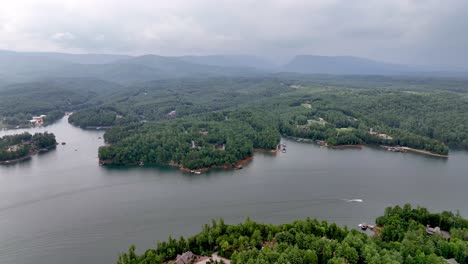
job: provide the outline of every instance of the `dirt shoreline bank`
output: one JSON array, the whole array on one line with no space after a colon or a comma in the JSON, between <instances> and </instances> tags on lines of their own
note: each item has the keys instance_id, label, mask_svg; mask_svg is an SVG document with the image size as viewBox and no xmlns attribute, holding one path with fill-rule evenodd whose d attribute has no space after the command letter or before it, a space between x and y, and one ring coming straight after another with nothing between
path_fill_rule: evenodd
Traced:
<instances>
[{"instance_id":1,"label":"dirt shoreline bank","mask_svg":"<svg viewBox=\"0 0 468 264\"><path fill-rule=\"evenodd\" d=\"M401 147L401 149L405 149L404 150L416 153L423 154L436 157L447 158L450 156L448 155L444 155L431 152L423 150L417 149L406 147Z\"/></svg>"}]
</instances>

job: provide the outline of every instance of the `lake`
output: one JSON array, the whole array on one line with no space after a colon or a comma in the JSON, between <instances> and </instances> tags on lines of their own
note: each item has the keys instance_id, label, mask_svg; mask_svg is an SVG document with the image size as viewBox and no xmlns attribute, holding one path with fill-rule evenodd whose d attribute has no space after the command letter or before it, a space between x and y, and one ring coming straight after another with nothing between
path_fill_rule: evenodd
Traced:
<instances>
[{"instance_id":1,"label":"lake","mask_svg":"<svg viewBox=\"0 0 468 264\"><path fill-rule=\"evenodd\" d=\"M252 161L241 170L218 170L199 175L185 174L176 169L144 166L107 168L98 166L97 148L104 143L101 138L104 132L84 130L72 126L64 119L46 128L28 129L32 133L42 131L54 132L58 141L67 143L48 153L37 155L25 162L0 167L0 263L31 264L70 263L115 263L119 252L125 251L134 243L139 252L172 235L176 237L193 235L214 218L222 218L228 223L239 223L248 216L253 220L277 224L308 217L331 221L354 228L361 222L373 223L376 216L381 215L387 206L408 203L427 207L431 210L459 210L464 217L468 217L468 153L452 151L448 159L437 158L409 153L396 153L374 148L331 150L314 145L287 140L287 153L273 154L257 153ZM13 131L0 131L0 136L19 132ZM363 199L362 203L348 202L347 199Z\"/></svg>"}]
</instances>

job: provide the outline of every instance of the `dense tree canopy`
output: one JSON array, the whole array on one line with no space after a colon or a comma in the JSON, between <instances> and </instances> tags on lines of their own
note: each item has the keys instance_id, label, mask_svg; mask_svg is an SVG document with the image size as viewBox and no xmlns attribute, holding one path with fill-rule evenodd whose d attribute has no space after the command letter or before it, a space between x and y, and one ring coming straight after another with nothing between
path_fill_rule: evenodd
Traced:
<instances>
[{"instance_id":1,"label":"dense tree canopy","mask_svg":"<svg viewBox=\"0 0 468 264\"><path fill-rule=\"evenodd\" d=\"M365 263L373 264L388 263L405 263L409 264L418 263L446 263L444 259L455 258L459 263L468 264L468 220L462 218L458 215L448 212L437 214L430 213L424 208L412 208L409 204L402 207L386 208L384 216L377 218L377 223L381 225L377 228L374 236L369 236L356 230L349 230L327 222L308 219L282 225L260 224L247 219L244 223L235 225L226 225L223 220L213 221L211 225L205 225L200 233L187 239L182 237L178 240L171 238L164 242L158 242L155 249L149 249L140 255L136 255L134 245L130 248L129 252L120 255L117 263L121 264L152 263L164 263L169 260L175 259L176 255L189 250L199 255L208 255L214 251L223 256L230 259L233 264L256 263ZM450 232L451 238L448 240L437 233L432 235L426 234L425 225L438 226Z\"/></svg>"},{"instance_id":2,"label":"dense tree canopy","mask_svg":"<svg viewBox=\"0 0 468 264\"><path fill-rule=\"evenodd\" d=\"M42 133L36 133L33 135L26 133L5 136L0 138L0 162L13 160L25 157L34 152L43 149L47 149L54 148L56 144L55 134L46 132Z\"/></svg>"},{"instance_id":3,"label":"dense tree canopy","mask_svg":"<svg viewBox=\"0 0 468 264\"><path fill-rule=\"evenodd\" d=\"M252 155L255 148L274 150L279 142L280 136L278 132L268 119L268 115L247 111L240 111L236 112L228 112L210 115L197 120L185 119L155 123L134 125L123 128L117 127L108 131L105 135L105 140L113 145L99 148L99 156L101 160L114 164L135 164L141 162L149 164L170 164L179 165L190 169L207 168L215 166L233 165L238 161Z\"/></svg>"},{"instance_id":4,"label":"dense tree canopy","mask_svg":"<svg viewBox=\"0 0 468 264\"><path fill-rule=\"evenodd\" d=\"M105 105L81 111L69 118L71 123L82 126L115 126L105 134L105 140L113 146L100 148L100 158L114 164L134 164L140 162L159 164L173 163L190 168L230 165L252 153L253 148L275 149L281 135L325 141L329 146L365 144L401 146L424 150L443 155L448 154L448 146L466 148L468 125L468 99L461 91L440 91L407 82L407 90L403 90L405 81L393 88L372 88L380 83L372 79L361 88L330 87L323 84L319 86L306 86L310 79L299 80L267 78L247 78L243 79L216 79L161 81L146 84L131 94ZM187 128L201 126L204 121L212 130L207 138L202 136L203 128L195 132ZM197 145L192 149L192 141ZM224 151L219 150L224 143ZM297 85L300 81L306 84Z\"/></svg>"},{"instance_id":5,"label":"dense tree canopy","mask_svg":"<svg viewBox=\"0 0 468 264\"><path fill-rule=\"evenodd\" d=\"M72 79L31 83L8 87L0 92L0 126L26 124L33 114L47 114L46 122L52 122L61 116L64 111L76 111L68 120L73 124L84 128L114 126L123 134L137 124L159 122L164 124L181 119L185 122L225 122L210 118L226 111L233 113L244 110L268 115L269 129L265 131L254 128L257 139L280 133L284 135L326 141L328 145L373 144L411 147L445 155L452 148L468 148L468 82L464 80L412 77L296 75L288 74L277 74L273 76L253 77L221 77L151 81L124 87L103 81ZM135 132L150 133L146 128ZM371 129L378 134L369 134ZM160 127L150 124L146 127ZM236 118L240 122L250 122Z\"/></svg>"}]
</instances>

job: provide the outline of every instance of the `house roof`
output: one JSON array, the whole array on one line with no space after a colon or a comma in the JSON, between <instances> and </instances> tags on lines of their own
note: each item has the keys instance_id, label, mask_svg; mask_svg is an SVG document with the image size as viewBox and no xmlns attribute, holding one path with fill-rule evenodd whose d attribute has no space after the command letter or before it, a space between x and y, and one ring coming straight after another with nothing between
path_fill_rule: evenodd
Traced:
<instances>
[{"instance_id":1,"label":"house roof","mask_svg":"<svg viewBox=\"0 0 468 264\"><path fill-rule=\"evenodd\" d=\"M181 255L178 255L174 264L184 264L191 263L192 260L193 262L195 255L190 251L186 252Z\"/></svg>"}]
</instances>

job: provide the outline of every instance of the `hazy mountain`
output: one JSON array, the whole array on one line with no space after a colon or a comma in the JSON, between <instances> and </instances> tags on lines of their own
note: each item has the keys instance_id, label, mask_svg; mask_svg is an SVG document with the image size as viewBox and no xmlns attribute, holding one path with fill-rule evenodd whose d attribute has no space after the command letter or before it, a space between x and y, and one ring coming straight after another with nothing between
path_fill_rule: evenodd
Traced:
<instances>
[{"instance_id":1,"label":"hazy mountain","mask_svg":"<svg viewBox=\"0 0 468 264\"><path fill-rule=\"evenodd\" d=\"M128 58L132 57L127 55L103 54L73 54L50 52L20 52L0 50L0 62L7 59L12 60L30 60L37 61L42 60L59 62L64 63L94 64L102 64L109 63Z\"/></svg>"},{"instance_id":2,"label":"hazy mountain","mask_svg":"<svg viewBox=\"0 0 468 264\"><path fill-rule=\"evenodd\" d=\"M358 74L362 75L371 74L399 74L418 71L418 68L406 65L392 64L363 58L348 56L326 56L304 55L298 55L287 64L282 67L283 71L291 72L306 73L342 74Z\"/></svg>"},{"instance_id":3,"label":"hazy mountain","mask_svg":"<svg viewBox=\"0 0 468 264\"><path fill-rule=\"evenodd\" d=\"M244 76L262 75L266 73L285 72L308 74L315 74L319 73L330 74L381 75L429 75L457 77L467 77L466 73L443 69L386 63L357 57L343 56L334 57L305 55L296 56L292 61L283 66L279 67L259 57L247 55L225 55L172 57L152 55L135 56L96 54L77 54L0 51L0 86L10 83L21 82L29 82L47 79L60 78L77 78L98 79L125 84L129 84L154 80L193 77Z\"/></svg>"},{"instance_id":4,"label":"hazy mountain","mask_svg":"<svg viewBox=\"0 0 468 264\"><path fill-rule=\"evenodd\" d=\"M228 67L232 67L243 68L243 67L259 69L264 70L270 70L276 68L273 64L267 60L256 56L248 55L210 55L206 56L186 56L178 57L182 60L198 64L217 66Z\"/></svg>"},{"instance_id":5,"label":"hazy mountain","mask_svg":"<svg viewBox=\"0 0 468 264\"><path fill-rule=\"evenodd\" d=\"M6 82L21 82L44 78L52 72L61 70L64 67L75 64L100 64L111 63L122 59L129 58L129 56L96 54L71 54L59 53L37 52L24 52L4 51L0 50L0 79L2 79Z\"/></svg>"},{"instance_id":6,"label":"hazy mountain","mask_svg":"<svg viewBox=\"0 0 468 264\"><path fill-rule=\"evenodd\" d=\"M117 82L126 84L153 80L188 77L229 76L258 74L256 69L244 67L232 67L201 64L177 57L170 57L151 55L147 55L135 57L116 55L84 54L40 53L24 53L18 52L0 51L0 78L6 82L27 82L37 80L55 78L91 78Z\"/></svg>"},{"instance_id":7,"label":"hazy mountain","mask_svg":"<svg viewBox=\"0 0 468 264\"><path fill-rule=\"evenodd\" d=\"M468 72L460 69L429 65L413 65L395 64L372 60L364 58L349 56L326 56L304 55L298 55L285 65L280 68L281 71L286 72L308 74L323 74L346 75L403 75L427 77L441 77L468 78Z\"/></svg>"},{"instance_id":8,"label":"hazy mountain","mask_svg":"<svg viewBox=\"0 0 468 264\"><path fill-rule=\"evenodd\" d=\"M243 75L251 75L256 73L253 69L223 67L197 64L185 61L175 57L168 57L152 55L143 55L145 56L134 57L106 64L76 64L66 65L47 74L48 77L53 77L94 78L126 84L155 80L166 79L190 77L230 76Z\"/></svg>"}]
</instances>

